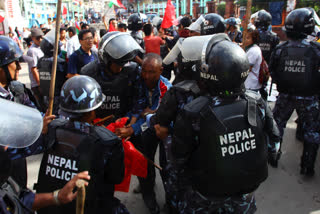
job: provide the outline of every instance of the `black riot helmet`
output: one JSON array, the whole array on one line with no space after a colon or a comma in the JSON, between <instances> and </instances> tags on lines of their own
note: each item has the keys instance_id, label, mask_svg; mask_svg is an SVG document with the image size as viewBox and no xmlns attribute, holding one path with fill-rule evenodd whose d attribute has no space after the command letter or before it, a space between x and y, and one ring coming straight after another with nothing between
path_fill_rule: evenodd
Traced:
<instances>
[{"instance_id":1,"label":"black riot helmet","mask_svg":"<svg viewBox=\"0 0 320 214\"><path fill-rule=\"evenodd\" d=\"M296 9L289 13L285 20L285 29L286 33L289 38L304 38L308 35L309 35L314 31L315 23L313 11L310 10L306 8L298 8L300 9Z\"/></svg>"},{"instance_id":2,"label":"black riot helmet","mask_svg":"<svg viewBox=\"0 0 320 214\"><path fill-rule=\"evenodd\" d=\"M203 47L202 55L201 60L201 68L200 77L203 81L205 85L208 92L213 96L217 95L222 96L233 96L241 94L244 90L244 86L243 84L249 73L249 63L246 54L242 48L236 44L231 41L226 34L222 33L213 36Z\"/></svg>"},{"instance_id":3,"label":"black riot helmet","mask_svg":"<svg viewBox=\"0 0 320 214\"><path fill-rule=\"evenodd\" d=\"M141 30L143 26L143 22L141 17L140 14L141 13L135 13L131 15L130 16L128 19L128 29L132 31L137 31Z\"/></svg>"},{"instance_id":4,"label":"black riot helmet","mask_svg":"<svg viewBox=\"0 0 320 214\"><path fill-rule=\"evenodd\" d=\"M105 96L102 92L100 85L92 78L88 76L84 75L80 75L71 78L66 81L63 86L61 90L61 100L60 109L66 112L73 113L83 113L92 111L100 107L104 100L105 100Z\"/></svg>"},{"instance_id":5,"label":"black riot helmet","mask_svg":"<svg viewBox=\"0 0 320 214\"><path fill-rule=\"evenodd\" d=\"M270 13L264 10L260 10L258 13L256 20L255 18L255 23L254 23L256 27L256 28L261 29L265 31L268 29L269 25L271 25L272 17Z\"/></svg>"},{"instance_id":6,"label":"black riot helmet","mask_svg":"<svg viewBox=\"0 0 320 214\"><path fill-rule=\"evenodd\" d=\"M209 35L219 33L221 33L225 31L225 27L224 20L220 15L213 13L212 13L205 15L205 19L203 23L201 25L201 35Z\"/></svg>"},{"instance_id":7,"label":"black riot helmet","mask_svg":"<svg viewBox=\"0 0 320 214\"><path fill-rule=\"evenodd\" d=\"M100 61L107 65L109 61L110 62L114 62L120 65L123 65L129 61L133 60L137 55L140 52L144 52L140 45L136 42L130 34L114 31L115 32L110 32L104 35L101 40L99 44L99 48L98 53Z\"/></svg>"},{"instance_id":8,"label":"black riot helmet","mask_svg":"<svg viewBox=\"0 0 320 214\"><path fill-rule=\"evenodd\" d=\"M55 40L55 28L54 30L50 30L43 38L43 39L40 44L40 48L46 57L51 57L53 56ZM58 54L60 54L61 50L59 44L58 49Z\"/></svg>"},{"instance_id":9,"label":"black riot helmet","mask_svg":"<svg viewBox=\"0 0 320 214\"><path fill-rule=\"evenodd\" d=\"M228 24L232 26L236 26L237 24L237 20L233 17L231 17L225 20L225 24Z\"/></svg>"},{"instance_id":10,"label":"black riot helmet","mask_svg":"<svg viewBox=\"0 0 320 214\"><path fill-rule=\"evenodd\" d=\"M4 36L0 36L0 67L2 67L5 73L7 81L7 85L8 83L9 85L12 80L11 76L8 69L7 65L15 61L19 61L20 57L22 57L23 53L15 41L8 37Z\"/></svg>"}]
</instances>

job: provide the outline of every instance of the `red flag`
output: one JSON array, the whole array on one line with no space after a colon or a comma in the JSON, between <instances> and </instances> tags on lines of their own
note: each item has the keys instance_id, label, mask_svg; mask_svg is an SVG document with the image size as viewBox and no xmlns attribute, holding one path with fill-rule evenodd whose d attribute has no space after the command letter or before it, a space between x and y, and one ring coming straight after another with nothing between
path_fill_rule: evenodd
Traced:
<instances>
[{"instance_id":1,"label":"red flag","mask_svg":"<svg viewBox=\"0 0 320 214\"><path fill-rule=\"evenodd\" d=\"M168 0L167 3L166 7L165 12L161 26L163 29L168 28L172 26L174 21L176 18L175 8L171 1L172 0Z\"/></svg>"},{"instance_id":2,"label":"red flag","mask_svg":"<svg viewBox=\"0 0 320 214\"><path fill-rule=\"evenodd\" d=\"M67 8L64 4L63 6L63 10L62 15L67 15Z\"/></svg>"},{"instance_id":3,"label":"red flag","mask_svg":"<svg viewBox=\"0 0 320 214\"><path fill-rule=\"evenodd\" d=\"M115 186L115 191L128 192L129 192L129 188L131 179L131 175L134 175L145 178L147 176L147 172L148 162L144 156L138 151L137 151L132 143L128 141L125 141L125 139L122 139L122 142L124 150L124 155L125 173L123 181L119 184ZM113 132L118 128L120 128L124 127L128 120L128 118L121 118L116 121L117 122L111 123L106 127L106 128ZM99 121L100 119L98 118L94 121Z\"/></svg>"},{"instance_id":4,"label":"red flag","mask_svg":"<svg viewBox=\"0 0 320 214\"><path fill-rule=\"evenodd\" d=\"M0 23L2 23L3 22L5 18L0 15Z\"/></svg>"},{"instance_id":5,"label":"red flag","mask_svg":"<svg viewBox=\"0 0 320 214\"><path fill-rule=\"evenodd\" d=\"M111 22L109 25L109 32L117 31Z\"/></svg>"},{"instance_id":6,"label":"red flag","mask_svg":"<svg viewBox=\"0 0 320 214\"><path fill-rule=\"evenodd\" d=\"M119 6L120 7L124 8L126 11L127 8L122 4L120 0L117 0L117 2Z\"/></svg>"}]
</instances>

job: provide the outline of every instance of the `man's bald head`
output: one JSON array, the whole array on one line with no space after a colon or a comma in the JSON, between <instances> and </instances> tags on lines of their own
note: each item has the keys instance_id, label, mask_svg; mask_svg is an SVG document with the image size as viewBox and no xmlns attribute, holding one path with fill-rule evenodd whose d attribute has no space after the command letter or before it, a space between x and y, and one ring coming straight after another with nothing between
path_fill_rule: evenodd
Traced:
<instances>
[{"instance_id":1,"label":"man's bald head","mask_svg":"<svg viewBox=\"0 0 320 214\"><path fill-rule=\"evenodd\" d=\"M159 80L163 69L162 64L162 58L157 54L153 53L149 53L145 55L145 56L142 63L142 78L143 78L146 85L149 89L153 89L157 84Z\"/></svg>"},{"instance_id":2,"label":"man's bald head","mask_svg":"<svg viewBox=\"0 0 320 214\"><path fill-rule=\"evenodd\" d=\"M149 53L148 54L147 53L143 59L143 60L142 64L146 63L150 63L155 66L160 66L161 68L162 64L162 59L160 55L153 53Z\"/></svg>"}]
</instances>

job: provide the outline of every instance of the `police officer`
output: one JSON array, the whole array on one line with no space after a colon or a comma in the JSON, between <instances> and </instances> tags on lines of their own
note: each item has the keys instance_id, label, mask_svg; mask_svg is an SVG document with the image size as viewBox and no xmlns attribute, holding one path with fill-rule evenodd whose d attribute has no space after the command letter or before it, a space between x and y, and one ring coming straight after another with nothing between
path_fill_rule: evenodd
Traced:
<instances>
[{"instance_id":1,"label":"police officer","mask_svg":"<svg viewBox=\"0 0 320 214\"><path fill-rule=\"evenodd\" d=\"M225 19L226 26L227 24L226 30L228 35L231 40L232 41L236 43L242 43L242 32L237 29L237 20L233 17L231 17L226 20Z\"/></svg>"},{"instance_id":2,"label":"police officer","mask_svg":"<svg viewBox=\"0 0 320 214\"><path fill-rule=\"evenodd\" d=\"M151 141L154 143L160 141L160 147L165 149L160 149L160 164L163 168L161 175L165 190L167 207L171 213L177 213L177 194L175 188L170 180L168 180L168 176L171 172L172 164L171 144L172 124L174 127L176 116L184 105L201 95L206 94L206 90L199 76L199 69L196 69L192 72L199 77L192 80L185 80L174 85L164 96L158 109L150 119L149 129L144 132L150 133L148 139L151 145ZM183 43L181 49L181 54L187 59L195 64L201 60L202 49L203 45L210 41L214 37L230 41L229 37L224 33L212 35L186 38ZM192 52L190 49L190 44L198 48L192 48ZM163 150L165 154L161 154Z\"/></svg>"},{"instance_id":3,"label":"police officer","mask_svg":"<svg viewBox=\"0 0 320 214\"><path fill-rule=\"evenodd\" d=\"M77 179L91 179L87 172L82 172L78 174L62 188L58 194L49 193L35 194L30 190L25 187L20 186L10 175L10 170L16 170L12 164L12 160L16 158L26 157L32 154L32 147L42 147L34 142L38 139L42 129L42 117L39 111L4 99L0 99L0 105L1 109L0 116L0 162L1 166L0 171L0 214L29 214L34 213L34 211L46 206L57 205L57 202L63 204L71 202L77 195L73 192ZM17 132L15 127L24 127L24 132ZM18 151L14 153L8 151L8 147L12 150Z\"/></svg>"},{"instance_id":4,"label":"police officer","mask_svg":"<svg viewBox=\"0 0 320 214\"><path fill-rule=\"evenodd\" d=\"M249 72L249 64L245 52L237 45L220 37L214 37L204 48L201 63L201 70L200 75L206 85L207 95L198 97L184 106L182 111L178 115L175 123L172 148L173 160L173 170L169 179L176 187L178 194L178 206L180 213L254 213L256 209L253 193L266 178L268 173L267 160L267 154L268 146L265 139L267 133L271 139L270 152L275 153L279 144L279 133L274 121L270 110L259 94L252 92L244 93L243 84Z\"/></svg>"},{"instance_id":5,"label":"police officer","mask_svg":"<svg viewBox=\"0 0 320 214\"><path fill-rule=\"evenodd\" d=\"M194 58L199 59L200 55L194 54L194 50L192 50L187 46L192 45L192 42L199 44L202 40L202 42L206 41L209 37L204 38L200 37L190 38L186 40L180 39L172 50L167 56L164 60L164 64L168 65L175 60L177 60L177 70L175 79L173 83L174 85L184 80L194 80L199 78L198 74L193 67L197 62ZM201 35L212 35L225 32L225 28L224 19L220 15L213 13L205 15L204 20L202 16L198 18L197 22L200 23L201 29ZM192 41L191 43L185 42L186 41ZM202 47L201 45L199 46L192 46L195 47ZM185 56L182 52L186 52ZM194 40L199 40L195 42Z\"/></svg>"},{"instance_id":6,"label":"police officer","mask_svg":"<svg viewBox=\"0 0 320 214\"><path fill-rule=\"evenodd\" d=\"M94 61L83 67L80 73L94 78L101 86L103 92L107 96L103 104L97 110L97 117L102 118L113 114L117 118L123 117L131 110L134 93L133 89L135 82L139 77L139 67L135 62L129 62L136 57L138 53L143 51L139 45L129 34L117 32L110 32L103 37L99 45L99 59Z\"/></svg>"},{"instance_id":7,"label":"police officer","mask_svg":"<svg viewBox=\"0 0 320 214\"><path fill-rule=\"evenodd\" d=\"M272 17L270 13L264 10L260 10L258 13L254 23L256 27L259 32L259 39L257 43L257 44L260 48L262 52L262 54L267 63L269 63L271 54L275 47L279 44L280 40L276 33L275 33L268 29L271 25Z\"/></svg>"},{"instance_id":8,"label":"police officer","mask_svg":"<svg viewBox=\"0 0 320 214\"><path fill-rule=\"evenodd\" d=\"M114 193L114 185L118 184L122 181L124 174L124 154L121 140L114 134L106 128L90 125L95 118L95 110L101 106L106 97L103 93L98 83L90 77L81 75L69 79L63 86L61 92L61 99L60 110L70 119L59 119L55 120L50 124L47 139L49 147L44 154L40 167L38 182L36 186L37 193L46 192L56 190L62 187L75 175L80 171L87 170L91 176L90 184L87 189L86 198L86 213L97 213L102 210L106 213L128 213L127 209L121 204L119 200L113 197ZM41 209L38 213L74 213L75 208L75 204L68 204L68 205L57 207L49 207L45 209Z\"/></svg>"},{"instance_id":9,"label":"police officer","mask_svg":"<svg viewBox=\"0 0 320 214\"><path fill-rule=\"evenodd\" d=\"M33 95L31 90L25 87L25 85L17 81L18 75L21 68L19 61L21 56L22 56L22 52L15 42L11 39L4 36L0 36L0 99L4 99L8 100L28 106L34 108L38 107L37 102ZM26 187L27 183L27 175L26 160L23 158L19 158L19 159L12 161L14 168L20 170L12 170L11 174L14 178L22 187ZM46 124L52 120L55 116L44 116L44 124ZM9 149L10 153L15 153L15 150Z\"/></svg>"},{"instance_id":10,"label":"police officer","mask_svg":"<svg viewBox=\"0 0 320 214\"><path fill-rule=\"evenodd\" d=\"M46 109L48 106L48 102L51 78L51 74L53 63L53 56L55 37L55 30L51 30L43 39L40 44L40 48L45 55L39 59L37 67L39 72L40 86L41 93L44 97L46 105ZM58 114L60 92L63 84L66 80L67 70L67 64L65 60L59 57L57 59L56 81L55 84L54 103L53 110L54 114ZM60 53L60 45L58 48L58 56Z\"/></svg>"},{"instance_id":11,"label":"police officer","mask_svg":"<svg viewBox=\"0 0 320 214\"><path fill-rule=\"evenodd\" d=\"M130 15L128 19L128 28L131 32L130 34L134 39L140 45L142 49L146 49L145 48L142 31L143 25L143 21L140 15L140 13L135 13L131 15ZM138 56L141 59L137 59L137 61L140 65L142 63L143 55L143 53L139 53Z\"/></svg>"},{"instance_id":12,"label":"police officer","mask_svg":"<svg viewBox=\"0 0 320 214\"><path fill-rule=\"evenodd\" d=\"M274 113L274 117L279 127L280 132L282 137L288 120L295 109L297 111L304 135L304 146L300 164L301 168L300 173L309 176L314 176L314 165L320 141L318 116L319 112L319 83L320 79L319 75L320 51L320 47L318 43L314 42L307 42L306 37L313 32L315 24L312 12L304 7L293 11L286 17L285 24L286 33L289 40L282 44L278 45L272 54L270 62L270 67L272 78L277 85L277 89L280 93L276 102ZM276 167L278 163L276 160L272 165Z\"/></svg>"}]
</instances>

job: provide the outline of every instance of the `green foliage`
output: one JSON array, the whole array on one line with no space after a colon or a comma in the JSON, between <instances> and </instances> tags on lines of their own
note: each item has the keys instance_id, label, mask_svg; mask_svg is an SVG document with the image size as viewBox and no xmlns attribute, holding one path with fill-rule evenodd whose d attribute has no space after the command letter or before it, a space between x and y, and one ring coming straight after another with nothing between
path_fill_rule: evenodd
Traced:
<instances>
[{"instance_id":1,"label":"green foliage","mask_svg":"<svg viewBox=\"0 0 320 214\"><path fill-rule=\"evenodd\" d=\"M223 18L225 14L226 3L225 2L221 2L218 6L217 8L218 12L218 14L222 16Z\"/></svg>"}]
</instances>

